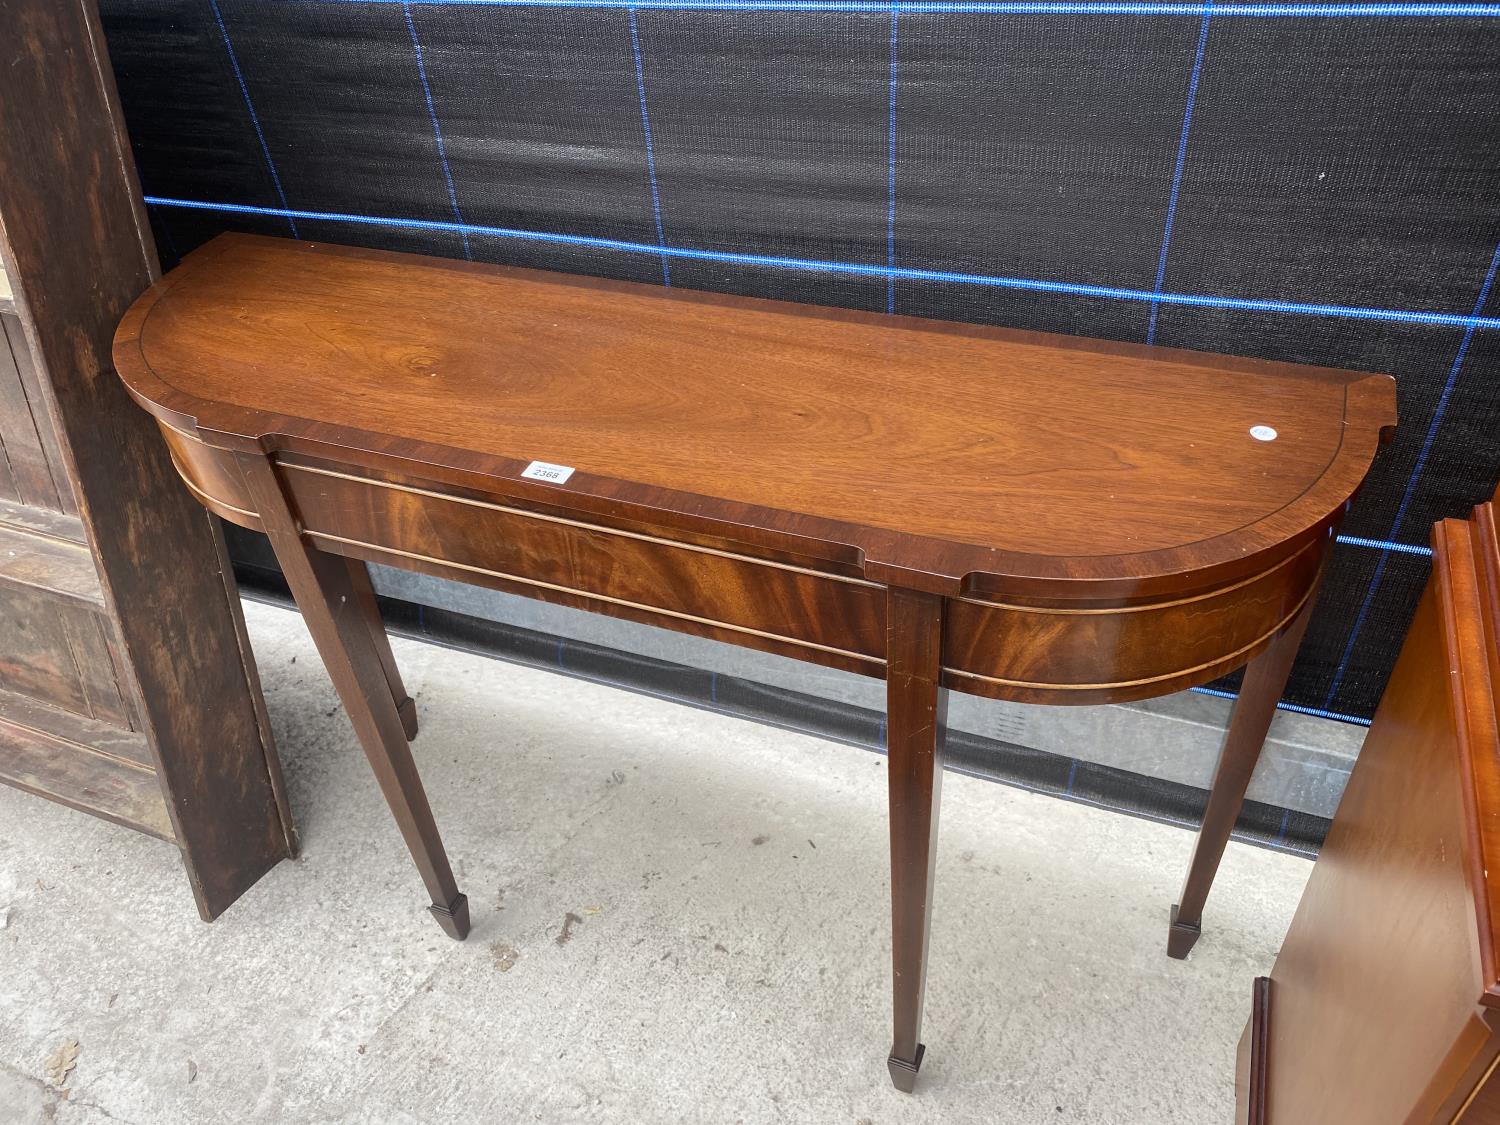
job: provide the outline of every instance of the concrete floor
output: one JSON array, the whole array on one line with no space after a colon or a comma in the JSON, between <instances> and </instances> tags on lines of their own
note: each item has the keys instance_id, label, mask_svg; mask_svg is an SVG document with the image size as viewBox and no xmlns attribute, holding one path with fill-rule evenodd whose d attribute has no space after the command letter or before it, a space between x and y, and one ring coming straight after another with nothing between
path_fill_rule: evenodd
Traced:
<instances>
[{"instance_id":1,"label":"concrete floor","mask_svg":"<svg viewBox=\"0 0 1500 1125\"><path fill-rule=\"evenodd\" d=\"M892 1091L883 1064L889 1041L884 760L870 753L545 673L406 641L395 644L424 726L415 748L461 884L471 898L474 930L465 944L448 941L425 913L423 892L298 616L256 604L247 611L302 833L304 857L276 868L213 926L199 923L175 852L168 846L5 788L0 803L0 1121L161 1125L218 1122L801 1122L858 1125L1075 1122L1204 1123L1232 1121L1232 1063L1254 976L1268 969L1311 865L1291 856L1231 844L1199 949L1187 964L1164 957L1166 915L1190 852L1188 832L953 774L947 776L924 1038L930 1048L915 1097ZM47 1059L69 1039L80 1047L63 1088L47 1085Z\"/></svg>"}]
</instances>

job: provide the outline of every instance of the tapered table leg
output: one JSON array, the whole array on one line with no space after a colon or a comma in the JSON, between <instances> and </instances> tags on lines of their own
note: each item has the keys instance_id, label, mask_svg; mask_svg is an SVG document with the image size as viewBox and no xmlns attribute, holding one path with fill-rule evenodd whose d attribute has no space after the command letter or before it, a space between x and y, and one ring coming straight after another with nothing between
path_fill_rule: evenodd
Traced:
<instances>
[{"instance_id":1,"label":"tapered table leg","mask_svg":"<svg viewBox=\"0 0 1500 1125\"><path fill-rule=\"evenodd\" d=\"M461 940L469 931L468 901L458 890L412 756L387 670L352 568L340 557L312 548L304 541L272 463L264 456L242 455L240 468L289 586L431 897L430 911L448 935Z\"/></svg>"},{"instance_id":2,"label":"tapered table leg","mask_svg":"<svg viewBox=\"0 0 1500 1125\"><path fill-rule=\"evenodd\" d=\"M367 566L362 560L346 557L344 561L349 570L350 584L354 592L356 602L365 616L372 640L408 740L414 739L418 732L418 723L415 703L406 690L392 651L380 612L377 597L371 582Z\"/></svg>"},{"instance_id":3,"label":"tapered table leg","mask_svg":"<svg viewBox=\"0 0 1500 1125\"><path fill-rule=\"evenodd\" d=\"M1168 954L1175 959L1185 959L1201 934L1201 913L1232 831L1239 816L1249 784L1311 614L1315 597L1309 597L1300 612L1246 668L1241 690L1236 700L1181 896L1170 912Z\"/></svg>"},{"instance_id":4,"label":"tapered table leg","mask_svg":"<svg viewBox=\"0 0 1500 1125\"><path fill-rule=\"evenodd\" d=\"M887 1065L894 1085L902 1091L912 1092L925 1050L920 1037L935 864L947 692L940 685L941 667L943 598L929 594L891 588L888 595L887 736L892 882L894 1039Z\"/></svg>"}]
</instances>

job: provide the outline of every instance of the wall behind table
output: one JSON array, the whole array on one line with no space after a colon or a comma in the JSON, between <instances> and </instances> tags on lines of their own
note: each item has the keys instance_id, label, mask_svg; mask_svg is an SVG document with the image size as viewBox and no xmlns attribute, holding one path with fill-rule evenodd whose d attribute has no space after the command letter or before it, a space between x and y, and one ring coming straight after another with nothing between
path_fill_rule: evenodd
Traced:
<instances>
[{"instance_id":1,"label":"wall behind table","mask_svg":"<svg viewBox=\"0 0 1500 1125\"><path fill-rule=\"evenodd\" d=\"M223 229L392 248L728 292L1128 340L1391 373L1399 380L1402 427L1355 506L1286 698L1291 705L1355 719L1371 716L1428 570L1427 527L1489 495L1500 466L1500 140L1500 5L946 2L891 5L853 0L656 0L630 6L616 0L101 0L102 16L165 265Z\"/></svg>"}]
</instances>

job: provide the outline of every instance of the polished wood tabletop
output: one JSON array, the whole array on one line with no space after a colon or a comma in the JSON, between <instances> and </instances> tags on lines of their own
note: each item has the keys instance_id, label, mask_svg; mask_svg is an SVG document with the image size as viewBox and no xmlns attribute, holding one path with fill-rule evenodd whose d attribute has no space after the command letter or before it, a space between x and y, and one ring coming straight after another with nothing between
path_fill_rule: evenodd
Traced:
<instances>
[{"instance_id":1,"label":"polished wood tabletop","mask_svg":"<svg viewBox=\"0 0 1500 1125\"><path fill-rule=\"evenodd\" d=\"M1254 557L1324 523L1356 487L1393 409L1391 380L1377 376L688 291L249 236L222 236L163 281L122 326L122 369L143 397L220 431L322 440L337 426L337 442L504 478L536 460L574 467L567 494L636 503L682 517L824 541L857 550L878 573L922 575L919 584L952 592L971 573L1002 579L1008 592L1097 585L1138 594L1194 570L1253 568Z\"/></svg>"},{"instance_id":2,"label":"polished wood tabletop","mask_svg":"<svg viewBox=\"0 0 1500 1125\"><path fill-rule=\"evenodd\" d=\"M1337 523L1396 419L1389 377L718 295L320 244L226 234L198 250L140 297L120 325L113 354L128 390L158 421L187 487L215 513L267 533L426 884L436 919L457 938L470 924L407 745L416 717L390 653L364 563L381 562L886 679L892 873L894 1039L888 1062L893 1082L910 1091L924 1055L920 1037L947 690L1039 704L1101 703L1161 696L1248 665L1186 881L1170 919L1168 953L1184 958L1201 933L1201 912L1308 619Z\"/></svg>"}]
</instances>

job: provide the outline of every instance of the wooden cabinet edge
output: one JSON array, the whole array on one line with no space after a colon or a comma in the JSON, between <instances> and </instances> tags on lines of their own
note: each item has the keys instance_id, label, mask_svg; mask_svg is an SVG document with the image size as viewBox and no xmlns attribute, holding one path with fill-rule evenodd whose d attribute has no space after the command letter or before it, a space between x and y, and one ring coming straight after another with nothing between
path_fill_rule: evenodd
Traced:
<instances>
[{"instance_id":1,"label":"wooden cabinet edge","mask_svg":"<svg viewBox=\"0 0 1500 1125\"><path fill-rule=\"evenodd\" d=\"M1444 1006L1424 1013L1423 1061L1391 1088L1402 1104L1384 1104L1376 1117L1358 1113L1358 1119L1405 1125L1500 1125L1500 991L1496 984L1495 907L1500 880L1493 861L1500 857L1500 717L1495 670L1500 664L1500 560L1492 509L1482 504L1470 521L1444 520L1433 529L1434 573L1361 757L1272 975L1256 984L1252 1016L1239 1045L1236 1068L1237 1120L1242 1125L1302 1125L1285 1115L1310 1113L1314 1100L1327 1111L1338 1098L1368 1109L1369 1078L1358 1071L1384 1057L1370 1044L1387 1041L1405 1059L1394 1023L1385 1037L1374 1038L1392 1017L1382 988L1426 989ZM1373 939L1370 919L1384 919L1381 943L1408 924L1425 927L1437 944L1406 965L1391 963L1398 954L1385 949L1389 978L1383 982L1366 971ZM1355 1003L1338 964L1361 966L1372 1000ZM1326 1036L1343 1053L1308 1057L1308 1035ZM1277 999L1299 1018L1276 1030ZM1427 872L1423 899L1409 885L1413 869ZM1401 898L1379 876L1388 871L1405 893ZM1409 785L1418 768L1431 787ZM1446 872L1439 895L1431 872Z\"/></svg>"},{"instance_id":2,"label":"wooden cabinet edge","mask_svg":"<svg viewBox=\"0 0 1500 1125\"><path fill-rule=\"evenodd\" d=\"M1266 1125L1265 1111L1267 1067L1266 1045L1270 1031L1270 1002L1272 981L1269 977L1257 977L1252 984L1251 1013L1237 1047L1235 1080L1237 1113L1235 1119L1236 1125Z\"/></svg>"},{"instance_id":3,"label":"wooden cabinet edge","mask_svg":"<svg viewBox=\"0 0 1500 1125\"><path fill-rule=\"evenodd\" d=\"M1481 505L1472 521L1447 519L1436 524L1433 535L1434 577L1441 591L1441 617L1460 761L1465 839L1474 843L1464 851L1473 896L1480 961L1481 1004L1495 1005L1500 989L1500 949L1496 949L1500 928L1500 826L1494 823L1500 811L1500 698L1493 677L1496 644L1495 627L1500 620L1500 605L1491 578L1500 566L1493 535L1478 536L1475 529L1492 525L1490 505Z\"/></svg>"}]
</instances>

